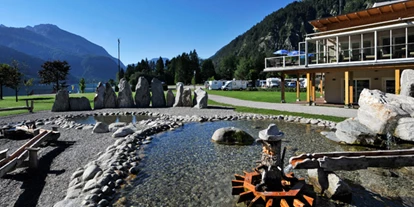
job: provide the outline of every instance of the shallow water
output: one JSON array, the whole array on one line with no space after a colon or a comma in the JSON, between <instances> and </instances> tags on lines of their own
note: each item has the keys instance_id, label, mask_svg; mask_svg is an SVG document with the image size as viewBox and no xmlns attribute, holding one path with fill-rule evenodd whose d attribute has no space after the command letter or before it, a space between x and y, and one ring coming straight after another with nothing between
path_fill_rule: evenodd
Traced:
<instances>
[{"instance_id":1,"label":"shallow water","mask_svg":"<svg viewBox=\"0 0 414 207\"><path fill-rule=\"evenodd\" d=\"M147 116L141 115L110 115L106 116L93 116L79 117L72 119L71 120L81 124L96 124L96 122L101 122L105 123L109 125L109 124L117 122L134 123L141 121L141 120L154 119L154 117Z\"/></svg>"},{"instance_id":2,"label":"shallow water","mask_svg":"<svg viewBox=\"0 0 414 207\"><path fill-rule=\"evenodd\" d=\"M337 151L371 150L366 148L340 145L321 136L319 132L324 129L308 125L275 121L219 121L221 122L191 123L177 130L155 135L152 142L145 151L146 156L141 164L142 169L132 186L125 189L121 196L125 196L129 202L127 206L236 206L237 196L231 196L231 180L234 179L234 173L243 174L243 171L251 171L256 166L255 161L260 159L261 145L257 143L250 146L237 146L221 145L211 142L211 137L215 130L222 127L233 126L243 129L255 137L257 137L259 131L265 128L271 123L276 123L281 131L285 132L282 147L287 146L285 162L286 167L289 157L303 153ZM350 206L404 206L400 200L392 196L396 188L410 188L411 183L401 178L389 179L383 176L378 176L374 178L382 179L383 185L388 186L393 193L381 195L372 190L360 185L360 176L368 170L364 170L361 175L360 171L339 173L342 178L349 180L355 192ZM321 206L345 206L342 204L336 204L330 203L324 199L319 199ZM297 177L306 177L306 171L294 171ZM369 172L365 178L370 179ZM363 181L369 186L368 181ZM376 183L375 179L370 181Z\"/></svg>"}]
</instances>

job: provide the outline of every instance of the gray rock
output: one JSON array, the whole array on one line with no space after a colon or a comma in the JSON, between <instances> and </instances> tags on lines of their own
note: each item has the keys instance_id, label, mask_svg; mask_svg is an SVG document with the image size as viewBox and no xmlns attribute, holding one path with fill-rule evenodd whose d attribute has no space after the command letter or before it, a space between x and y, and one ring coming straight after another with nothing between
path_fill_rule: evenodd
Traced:
<instances>
[{"instance_id":1,"label":"gray rock","mask_svg":"<svg viewBox=\"0 0 414 207\"><path fill-rule=\"evenodd\" d=\"M99 201L98 206L107 206L109 203L109 201L105 199L101 199L103 200Z\"/></svg>"},{"instance_id":2,"label":"gray rock","mask_svg":"<svg viewBox=\"0 0 414 207\"><path fill-rule=\"evenodd\" d=\"M76 199L68 199L62 200L58 202L54 205L52 206L55 207L77 207L82 206L81 202L83 201L79 198L74 198Z\"/></svg>"},{"instance_id":3,"label":"gray rock","mask_svg":"<svg viewBox=\"0 0 414 207\"><path fill-rule=\"evenodd\" d=\"M96 188L97 185L96 180L92 179L90 180L88 180L83 188L82 192L83 190L83 192L87 192L95 188Z\"/></svg>"},{"instance_id":4,"label":"gray rock","mask_svg":"<svg viewBox=\"0 0 414 207\"><path fill-rule=\"evenodd\" d=\"M142 76L138 78L138 81L135 90L135 101L136 107L142 108L149 107L150 103L151 95L150 96L149 84L147 80L143 77Z\"/></svg>"},{"instance_id":5,"label":"gray rock","mask_svg":"<svg viewBox=\"0 0 414 207\"><path fill-rule=\"evenodd\" d=\"M112 189L108 186L106 185L102 187L102 193L106 195L111 195L112 193Z\"/></svg>"},{"instance_id":6,"label":"gray rock","mask_svg":"<svg viewBox=\"0 0 414 207\"><path fill-rule=\"evenodd\" d=\"M116 108L117 106L117 97L115 92L112 87L109 83L106 83L105 86L104 107L105 108Z\"/></svg>"},{"instance_id":7,"label":"gray rock","mask_svg":"<svg viewBox=\"0 0 414 207\"><path fill-rule=\"evenodd\" d=\"M182 103L184 107L192 107L193 105L192 99L191 96L191 89L189 88L185 88L187 89L184 89L182 97Z\"/></svg>"},{"instance_id":8,"label":"gray rock","mask_svg":"<svg viewBox=\"0 0 414 207\"><path fill-rule=\"evenodd\" d=\"M122 78L120 81L119 86L118 84L119 90L117 99L118 107L121 108L131 108L135 106L134 101L132 96L132 92L130 86L128 82L125 78Z\"/></svg>"},{"instance_id":9,"label":"gray rock","mask_svg":"<svg viewBox=\"0 0 414 207\"><path fill-rule=\"evenodd\" d=\"M166 106L168 107L172 107L174 104L175 98L173 93L172 90L168 89L166 97Z\"/></svg>"},{"instance_id":10,"label":"gray rock","mask_svg":"<svg viewBox=\"0 0 414 207\"><path fill-rule=\"evenodd\" d=\"M81 189L71 188L70 187L67 191L67 193L65 199L69 199L76 198L81 194Z\"/></svg>"},{"instance_id":11,"label":"gray rock","mask_svg":"<svg viewBox=\"0 0 414 207\"><path fill-rule=\"evenodd\" d=\"M89 100L85 97L70 97L69 99L70 111L84 111L91 110L91 108Z\"/></svg>"},{"instance_id":12,"label":"gray rock","mask_svg":"<svg viewBox=\"0 0 414 207\"><path fill-rule=\"evenodd\" d=\"M58 91L55 97L55 101L52 107L52 112L57 112L68 111L70 110L69 99L69 94L67 90L63 89Z\"/></svg>"},{"instance_id":13,"label":"gray rock","mask_svg":"<svg viewBox=\"0 0 414 207\"><path fill-rule=\"evenodd\" d=\"M72 174L72 175L70 179L73 180L75 178L79 177L83 174L84 170L78 170L76 171Z\"/></svg>"},{"instance_id":14,"label":"gray rock","mask_svg":"<svg viewBox=\"0 0 414 207\"><path fill-rule=\"evenodd\" d=\"M401 88L400 95L405 96L414 97L414 70L410 69L404 69L401 75Z\"/></svg>"},{"instance_id":15,"label":"gray rock","mask_svg":"<svg viewBox=\"0 0 414 207\"><path fill-rule=\"evenodd\" d=\"M94 133L105 133L109 132L109 128L107 124L102 122L97 122L94 127L92 131Z\"/></svg>"},{"instance_id":16,"label":"gray rock","mask_svg":"<svg viewBox=\"0 0 414 207\"><path fill-rule=\"evenodd\" d=\"M100 167L94 164L92 164L87 167L83 173L82 178L83 181L87 181L93 178L97 172L101 171Z\"/></svg>"},{"instance_id":17,"label":"gray rock","mask_svg":"<svg viewBox=\"0 0 414 207\"><path fill-rule=\"evenodd\" d=\"M414 98L392 94L384 93L378 90L373 90L365 89L361 92L360 97L358 102L360 107L357 113L358 117L358 121L362 124L366 126L373 132L377 134L386 134L394 131L396 123L400 118L405 117L409 117L414 108L409 105L414 106Z\"/></svg>"},{"instance_id":18,"label":"gray rock","mask_svg":"<svg viewBox=\"0 0 414 207\"><path fill-rule=\"evenodd\" d=\"M337 124L337 129L335 133L337 139L344 143L351 144L372 145L381 145L381 140L380 140L376 138L376 134L364 125L363 125L359 122L353 118L349 118L344 121Z\"/></svg>"},{"instance_id":19,"label":"gray rock","mask_svg":"<svg viewBox=\"0 0 414 207\"><path fill-rule=\"evenodd\" d=\"M212 136L212 140L216 142L221 144L238 145L248 145L252 144L255 140L251 135L244 131L240 129L233 127L224 127L226 128L221 128L216 130Z\"/></svg>"},{"instance_id":20,"label":"gray rock","mask_svg":"<svg viewBox=\"0 0 414 207\"><path fill-rule=\"evenodd\" d=\"M184 84L182 82L178 82L176 85L176 91L175 102L173 106L174 107L179 107L183 106L183 100L181 99L183 99L182 95L183 97Z\"/></svg>"},{"instance_id":21,"label":"gray rock","mask_svg":"<svg viewBox=\"0 0 414 207\"><path fill-rule=\"evenodd\" d=\"M109 128L109 131L113 132L119 129L120 128L121 128L127 125L127 123L123 122L114 122L116 123L111 123L108 128Z\"/></svg>"},{"instance_id":22,"label":"gray rock","mask_svg":"<svg viewBox=\"0 0 414 207\"><path fill-rule=\"evenodd\" d=\"M104 108L104 104L105 90L105 86L100 82L99 82L96 89L96 93L94 99L94 109L100 109Z\"/></svg>"},{"instance_id":23,"label":"gray rock","mask_svg":"<svg viewBox=\"0 0 414 207\"><path fill-rule=\"evenodd\" d=\"M207 108L208 100L208 96L207 92L200 88L199 88L194 91L194 97L193 104L195 108L200 108L198 109Z\"/></svg>"},{"instance_id":24,"label":"gray rock","mask_svg":"<svg viewBox=\"0 0 414 207\"><path fill-rule=\"evenodd\" d=\"M131 167L129 170L129 173L132 174L138 174L139 170L139 167L137 166L133 166L135 167Z\"/></svg>"},{"instance_id":25,"label":"gray rock","mask_svg":"<svg viewBox=\"0 0 414 207\"><path fill-rule=\"evenodd\" d=\"M393 134L403 140L408 141L414 142L414 118L409 117L411 118L406 117L408 118L402 118L398 120L396 129L395 130L395 134Z\"/></svg>"},{"instance_id":26,"label":"gray rock","mask_svg":"<svg viewBox=\"0 0 414 207\"><path fill-rule=\"evenodd\" d=\"M151 90L152 94L151 99L152 103L152 107L158 108L161 107L165 107L166 105L165 97L162 84L157 78L153 78L151 82Z\"/></svg>"},{"instance_id":27,"label":"gray rock","mask_svg":"<svg viewBox=\"0 0 414 207\"><path fill-rule=\"evenodd\" d=\"M112 137L116 138L117 137L124 137L128 135L133 134L137 129L132 125L127 125L129 126L122 127L117 130L113 133Z\"/></svg>"},{"instance_id":28,"label":"gray rock","mask_svg":"<svg viewBox=\"0 0 414 207\"><path fill-rule=\"evenodd\" d=\"M328 198L337 199L342 199L351 196L352 191L349 185L346 183L334 173L332 172L326 172L322 169L309 169L308 172L309 180L313 185L318 193L324 193Z\"/></svg>"}]
</instances>

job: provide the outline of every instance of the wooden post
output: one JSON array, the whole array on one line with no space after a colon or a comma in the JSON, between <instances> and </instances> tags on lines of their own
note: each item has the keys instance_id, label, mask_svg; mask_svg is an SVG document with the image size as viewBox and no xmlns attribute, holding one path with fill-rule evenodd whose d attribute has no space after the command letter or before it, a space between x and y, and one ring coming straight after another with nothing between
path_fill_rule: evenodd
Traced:
<instances>
[{"instance_id":1,"label":"wooden post","mask_svg":"<svg viewBox=\"0 0 414 207\"><path fill-rule=\"evenodd\" d=\"M312 101L313 101L312 105L315 105L316 103L316 92L315 88L316 82L316 73L312 73Z\"/></svg>"},{"instance_id":2,"label":"wooden post","mask_svg":"<svg viewBox=\"0 0 414 207\"><path fill-rule=\"evenodd\" d=\"M3 158L7 158L7 155L8 149L7 149L0 151L0 160L5 159Z\"/></svg>"},{"instance_id":3,"label":"wooden post","mask_svg":"<svg viewBox=\"0 0 414 207\"><path fill-rule=\"evenodd\" d=\"M310 73L306 73L307 89L306 88L307 92L307 102L310 106L311 104L311 79L310 81L311 77Z\"/></svg>"},{"instance_id":4,"label":"wooden post","mask_svg":"<svg viewBox=\"0 0 414 207\"><path fill-rule=\"evenodd\" d=\"M26 148L29 152L29 169L34 170L36 170L38 167L38 162L39 164L37 152L41 149L39 148Z\"/></svg>"},{"instance_id":5,"label":"wooden post","mask_svg":"<svg viewBox=\"0 0 414 207\"><path fill-rule=\"evenodd\" d=\"M348 107L349 105L349 71L345 71L344 76L345 74L345 85L344 90L345 88L345 98L344 103L345 107Z\"/></svg>"},{"instance_id":6,"label":"wooden post","mask_svg":"<svg viewBox=\"0 0 414 207\"><path fill-rule=\"evenodd\" d=\"M34 108L34 101L32 100L31 99L30 112L33 112Z\"/></svg>"},{"instance_id":7,"label":"wooden post","mask_svg":"<svg viewBox=\"0 0 414 207\"><path fill-rule=\"evenodd\" d=\"M285 103L286 102L285 99L285 76L284 78L285 74L283 73L281 73L281 103Z\"/></svg>"},{"instance_id":8,"label":"wooden post","mask_svg":"<svg viewBox=\"0 0 414 207\"><path fill-rule=\"evenodd\" d=\"M400 69L395 69L395 94L399 95L400 93Z\"/></svg>"},{"instance_id":9,"label":"wooden post","mask_svg":"<svg viewBox=\"0 0 414 207\"><path fill-rule=\"evenodd\" d=\"M353 71L349 72L349 105L351 109L354 102L353 97L354 87L353 72L351 72Z\"/></svg>"},{"instance_id":10,"label":"wooden post","mask_svg":"<svg viewBox=\"0 0 414 207\"><path fill-rule=\"evenodd\" d=\"M300 101L300 80L299 79L300 75L298 73L296 83L296 95L297 97L296 101Z\"/></svg>"}]
</instances>

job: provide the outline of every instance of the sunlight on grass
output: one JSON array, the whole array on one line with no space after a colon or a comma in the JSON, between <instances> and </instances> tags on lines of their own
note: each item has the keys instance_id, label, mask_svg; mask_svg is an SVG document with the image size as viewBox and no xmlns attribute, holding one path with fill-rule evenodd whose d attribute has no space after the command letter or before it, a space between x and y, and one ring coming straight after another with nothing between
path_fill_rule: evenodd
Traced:
<instances>
[{"instance_id":1,"label":"sunlight on grass","mask_svg":"<svg viewBox=\"0 0 414 207\"><path fill-rule=\"evenodd\" d=\"M273 91L231 91L211 90L206 91L210 94L224 96L238 99L245 100L261 102L276 103L280 103L281 101L281 92ZM292 103L296 102L297 97L296 96L296 92L285 92L285 98L286 103ZM301 92L300 95L300 100L306 100L306 92Z\"/></svg>"}]
</instances>

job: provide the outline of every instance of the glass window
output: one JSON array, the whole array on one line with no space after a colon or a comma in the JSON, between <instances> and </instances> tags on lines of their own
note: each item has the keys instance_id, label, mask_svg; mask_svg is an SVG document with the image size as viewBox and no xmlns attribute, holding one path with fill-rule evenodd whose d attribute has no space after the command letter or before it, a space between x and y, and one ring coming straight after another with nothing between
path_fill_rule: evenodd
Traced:
<instances>
[{"instance_id":1,"label":"glass window","mask_svg":"<svg viewBox=\"0 0 414 207\"><path fill-rule=\"evenodd\" d=\"M390 30L385 30L383 31L378 31L377 34L377 41L378 39L377 48L377 55L378 55L377 59L390 59L391 57L392 48L391 47L390 34Z\"/></svg>"},{"instance_id":2,"label":"glass window","mask_svg":"<svg viewBox=\"0 0 414 207\"><path fill-rule=\"evenodd\" d=\"M373 60L375 59L374 54L375 56L374 49L374 34L373 32L371 33L367 33L363 34L363 47L362 45L363 50L362 52L363 60Z\"/></svg>"}]
</instances>

